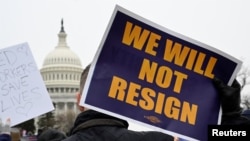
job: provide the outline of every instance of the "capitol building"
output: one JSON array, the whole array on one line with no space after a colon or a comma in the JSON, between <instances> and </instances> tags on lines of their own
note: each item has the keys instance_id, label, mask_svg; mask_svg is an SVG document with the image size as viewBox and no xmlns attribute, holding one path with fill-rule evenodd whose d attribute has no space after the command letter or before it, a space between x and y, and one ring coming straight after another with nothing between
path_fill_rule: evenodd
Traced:
<instances>
[{"instance_id":1,"label":"capitol building","mask_svg":"<svg viewBox=\"0 0 250 141\"><path fill-rule=\"evenodd\" d=\"M58 34L58 43L54 50L49 53L45 58L42 67L40 71L48 92L49 93L52 100L55 105L55 115L59 115L65 113L69 111L77 113L78 109L76 103L76 92L80 90L79 89L80 77L83 70L82 66L81 61L77 54L74 53L67 44L66 39L67 35L64 29L63 24L63 19L61 22L61 28L59 33Z\"/></svg>"}]
</instances>

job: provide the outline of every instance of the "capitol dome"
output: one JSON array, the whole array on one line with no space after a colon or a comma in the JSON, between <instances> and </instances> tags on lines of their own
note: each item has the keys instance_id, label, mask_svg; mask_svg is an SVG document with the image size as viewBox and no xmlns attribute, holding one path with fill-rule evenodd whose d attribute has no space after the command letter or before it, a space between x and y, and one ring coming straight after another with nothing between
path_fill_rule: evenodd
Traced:
<instances>
[{"instance_id":1,"label":"capitol dome","mask_svg":"<svg viewBox=\"0 0 250 141\"><path fill-rule=\"evenodd\" d=\"M76 100L75 96L79 89L80 80L81 74L83 70L81 63L81 61L77 54L73 52L67 44L66 39L67 35L64 30L63 23L63 19L61 22L61 29L59 33L58 34L58 43L56 47L46 56L44 60L43 65L40 71L46 87L49 94L53 102L56 106L56 114L59 114L66 113L65 110L76 111L77 111Z\"/></svg>"},{"instance_id":2,"label":"capitol dome","mask_svg":"<svg viewBox=\"0 0 250 141\"><path fill-rule=\"evenodd\" d=\"M76 54L72 51L71 51L66 42L66 39L67 35L64 30L63 23L63 21L62 20L61 30L59 34L58 35L59 39L58 44L53 51L48 54L45 59L43 65L43 67L50 67L54 65L63 65L61 66L69 65L73 67L82 67L81 62L77 54Z\"/></svg>"},{"instance_id":3,"label":"capitol dome","mask_svg":"<svg viewBox=\"0 0 250 141\"><path fill-rule=\"evenodd\" d=\"M69 47L59 47L58 45L58 47L47 55L44 61L43 66L44 67L49 67L55 65L64 65L62 66L67 65L71 65L73 68L73 66L77 67L81 67L81 62L77 54L76 54L72 51L71 51Z\"/></svg>"}]
</instances>

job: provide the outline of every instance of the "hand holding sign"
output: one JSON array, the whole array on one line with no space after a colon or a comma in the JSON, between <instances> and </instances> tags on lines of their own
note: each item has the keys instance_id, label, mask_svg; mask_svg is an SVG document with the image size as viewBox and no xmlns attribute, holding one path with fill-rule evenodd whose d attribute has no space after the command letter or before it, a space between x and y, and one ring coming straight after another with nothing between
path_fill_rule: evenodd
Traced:
<instances>
[{"instance_id":1,"label":"hand holding sign","mask_svg":"<svg viewBox=\"0 0 250 141\"><path fill-rule=\"evenodd\" d=\"M11 132L10 123L10 119L9 118L5 121L7 122L2 123L1 117L0 119L0 141L10 141L11 139Z\"/></svg>"},{"instance_id":2,"label":"hand holding sign","mask_svg":"<svg viewBox=\"0 0 250 141\"><path fill-rule=\"evenodd\" d=\"M217 78L216 77L213 81L215 85L215 86L218 90L222 105L222 111L224 116L232 116L234 115L236 117L240 115L241 115L242 109L240 105L241 99L241 93L240 95L241 90L241 86L237 80L235 79L231 87L227 85L219 79Z\"/></svg>"},{"instance_id":3,"label":"hand holding sign","mask_svg":"<svg viewBox=\"0 0 250 141\"><path fill-rule=\"evenodd\" d=\"M10 134L10 128L11 130L10 125L11 121L9 117L6 121L7 122L2 122L1 117L0 119L0 134Z\"/></svg>"}]
</instances>

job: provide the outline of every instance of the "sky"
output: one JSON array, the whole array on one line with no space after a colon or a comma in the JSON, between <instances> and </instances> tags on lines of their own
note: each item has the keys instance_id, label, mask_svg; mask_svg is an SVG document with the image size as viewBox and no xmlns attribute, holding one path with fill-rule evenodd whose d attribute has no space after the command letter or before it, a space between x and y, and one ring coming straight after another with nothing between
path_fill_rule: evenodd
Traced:
<instances>
[{"instance_id":1,"label":"sky","mask_svg":"<svg viewBox=\"0 0 250 141\"><path fill-rule=\"evenodd\" d=\"M40 69L47 54L54 50L58 42L58 36L61 26L61 19L64 19L64 28L67 35L67 42L72 51L76 53L81 58L83 68L92 61L101 41L115 6L118 5L159 25L178 33L218 49L238 59L242 60L244 66L249 67L250 63L250 39L250 0L88 0L0 0L0 49L21 43L28 42L38 67Z\"/></svg>"}]
</instances>

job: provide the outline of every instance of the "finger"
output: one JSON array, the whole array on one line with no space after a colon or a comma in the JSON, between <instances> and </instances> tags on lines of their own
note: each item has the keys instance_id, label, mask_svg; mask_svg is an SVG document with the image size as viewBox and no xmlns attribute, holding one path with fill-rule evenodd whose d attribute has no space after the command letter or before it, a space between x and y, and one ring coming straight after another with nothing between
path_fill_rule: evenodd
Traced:
<instances>
[{"instance_id":1,"label":"finger","mask_svg":"<svg viewBox=\"0 0 250 141\"><path fill-rule=\"evenodd\" d=\"M174 137L174 141L179 141L179 138L178 137Z\"/></svg>"},{"instance_id":2,"label":"finger","mask_svg":"<svg viewBox=\"0 0 250 141\"><path fill-rule=\"evenodd\" d=\"M241 86L239 82L235 79L233 82L232 87L237 88L241 88Z\"/></svg>"}]
</instances>

